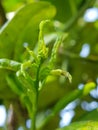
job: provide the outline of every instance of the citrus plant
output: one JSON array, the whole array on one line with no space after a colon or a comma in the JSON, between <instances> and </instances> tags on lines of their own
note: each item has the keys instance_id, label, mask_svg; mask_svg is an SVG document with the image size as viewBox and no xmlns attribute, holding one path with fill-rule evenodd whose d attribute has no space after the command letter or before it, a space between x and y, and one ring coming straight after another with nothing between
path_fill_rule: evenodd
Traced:
<instances>
[{"instance_id":1,"label":"citrus plant","mask_svg":"<svg viewBox=\"0 0 98 130\"><path fill-rule=\"evenodd\" d=\"M0 2L0 41L0 103L6 107L7 114L7 118L4 125L0 129L13 130L51 130L84 130L88 130L92 129L94 130L98 128L98 121L97 117L98 113L96 108L92 110L93 107L88 109L86 100L87 101L92 102L97 99L97 94L92 95L92 93L97 91L97 55L97 29L98 29L96 20L90 24L85 22L83 19L83 15L89 7L97 6L97 0L77 1L70 1L72 0L62 2L58 0L56 2L52 0L48 0L48 2L41 0L37 2L36 1L24 0L17 1L15 0L8 0ZM60 112L72 103L75 103L74 111L76 111L72 121L73 122L71 125L60 128ZM7 21L6 15L5 8L7 13L19 9L15 13L13 18ZM82 52L84 47L90 49L88 56L82 56ZM89 31L94 32L90 38L89 36ZM94 43L95 47L91 44ZM83 106L84 102L86 105Z\"/></svg>"}]
</instances>

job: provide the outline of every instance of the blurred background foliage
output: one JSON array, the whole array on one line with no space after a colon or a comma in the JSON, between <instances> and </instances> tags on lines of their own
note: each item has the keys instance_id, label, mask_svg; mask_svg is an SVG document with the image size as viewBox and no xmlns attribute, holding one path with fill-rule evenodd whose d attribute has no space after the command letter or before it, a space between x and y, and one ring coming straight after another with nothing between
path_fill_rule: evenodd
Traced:
<instances>
[{"instance_id":1,"label":"blurred background foliage","mask_svg":"<svg viewBox=\"0 0 98 130\"><path fill-rule=\"evenodd\" d=\"M45 114L48 114L50 109L60 98L76 89L81 89L84 85L84 84L88 82L93 81L98 85L98 0L62 0L64 1L56 0L11 0L0 0L0 26L1 30L0 35L0 58L7 58L12 59L18 61L23 61L28 59L28 55L25 50L24 45L26 42L31 49L36 48L37 44L39 28L38 27L41 20L52 19L53 23L54 23L55 29L50 25L46 27L44 31L45 35L45 39L47 46L51 49L56 38L56 32L60 31L61 32L65 32L68 36L63 42L58 51L57 60L55 64L56 68L60 68L67 71L71 74L73 79L71 84L69 84L68 80L62 77L53 78L55 77L49 77L45 86L41 92L40 92L38 104L38 123ZM53 130L59 127L62 127L69 124L70 122L79 121L84 121L89 120L98 121L98 87L96 89L92 90L89 95L78 99L72 102L67 106L50 121L42 130ZM19 95L12 90L7 82L5 78L7 74L12 72L4 70L0 70L0 104L5 106L7 116L11 111L13 115L13 122L12 126L14 126L13 130L16 130L17 123L20 129L17 130L22 130L21 125L27 122L27 127L29 124L28 115L24 105L20 100ZM5 126L0 126L2 130Z\"/></svg>"}]
</instances>

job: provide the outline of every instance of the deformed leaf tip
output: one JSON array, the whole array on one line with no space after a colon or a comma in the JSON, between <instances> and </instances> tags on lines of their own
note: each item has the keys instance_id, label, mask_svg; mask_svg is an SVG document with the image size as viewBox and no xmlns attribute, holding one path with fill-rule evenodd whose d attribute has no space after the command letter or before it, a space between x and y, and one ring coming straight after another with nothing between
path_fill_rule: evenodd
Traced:
<instances>
[{"instance_id":1,"label":"deformed leaf tip","mask_svg":"<svg viewBox=\"0 0 98 130\"><path fill-rule=\"evenodd\" d=\"M72 81L72 77L70 73L68 71L66 75L66 76L69 80L70 84Z\"/></svg>"},{"instance_id":2,"label":"deformed leaf tip","mask_svg":"<svg viewBox=\"0 0 98 130\"><path fill-rule=\"evenodd\" d=\"M72 77L70 73L66 71L59 69L55 69L57 70L52 70L50 74L57 76L64 76L68 78L70 83L72 82Z\"/></svg>"}]
</instances>

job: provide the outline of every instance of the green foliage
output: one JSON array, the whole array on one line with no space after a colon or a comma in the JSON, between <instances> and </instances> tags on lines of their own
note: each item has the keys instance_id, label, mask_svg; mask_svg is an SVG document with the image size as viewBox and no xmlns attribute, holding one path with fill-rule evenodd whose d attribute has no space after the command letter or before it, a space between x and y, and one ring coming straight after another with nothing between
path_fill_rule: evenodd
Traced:
<instances>
[{"instance_id":1,"label":"green foliage","mask_svg":"<svg viewBox=\"0 0 98 130\"><path fill-rule=\"evenodd\" d=\"M43 31L44 25L48 22L50 21L46 20L41 22L39 28L40 29L39 36L38 45L37 54L36 54L27 47L27 50L31 57L32 57L31 61L29 58L27 62L21 63L19 63L15 61L13 61L6 59L0 59L0 68L11 70L16 72L16 76L21 84L22 86L22 91L20 91L20 88L15 85L14 81L9 76L7 79L8 83L15 92L21 96L24 95L24 97L26 97L28 102L30 102L31 103L26 105L26 106L28 110L29 116L31 120L31 130L35 130L36 113L37 111L37 102L39 91L40 90L41 90L43 86L43 82L46 80L47 76L51 74L54 75L59 75L67 76L71 82L71 75L67 72L65 72L59 69L55 70L52 70L52 69L54 66L54 64L53 64L56 59L56 52L58 49L59 45L61 41L59 40L58 39L54 45L51 56L48 62L48 67L46 66L47 67L43 66L45 67L43 68L48 70L47 72L49 73L43 73L43 78L39 75L41 75L40 72L41 68L42 68L45 61L48 57L48 49L45 44L43 36ZM28 71L29 68L36 69L35 77L33 79L30 75ZM41 84L39 87L39 83L41 82ZM60 110L59 108L58 111Z\"/></svg>"},{"instance_id":2,"label":"green foliage","mask_svg":"<svg viewBox=\"0 0 98 130\"><path fill-rule=\"evenodd\" d=\"M0 82L0 98L1 104L5 105L7 112L11 109L13 114L9 117L17 119L17 123L15 120L8 121L6 126L8 130L15 129L13 130L18 130L19 126L23 128L23 130L27 130L26 121L30 118L31 122L30 130L67 130L76 130L93 129L97 129L98 120L97 117L98 113L97 109L93 110L93 107L88 110L85 104L85 108L81 107L84 102L90 102L97 101L98 97L96 95L92 95L92 93L97 91L96 87L98 83L97 79L98 73L97 65L98 61L97 54L98 47L97 34L98 29L97 25L97 21L91 23L87 23L83 18L84 14L88 7L98 6L96 0L89 0L85 1L83 0L77 1L68 0L70 1L65 0L62 2L58 0L39 1L37 2L29 0L19 0L21 1L13 0L7 0L2 2L2 6L6 11L6 13L10 11L14 11L18 9L15 13L14 17L6 22L0 31ZM74 118L70 121L77 122L63 128L58 128L60 120L59 116L61 110L71 103L76 101L76 107L72 110L76 111ZM90 49L88 56L84 57L81 56L81 50L83 50L84 45L88 45ZM89 36L91 32L95 32L90 36ZM8 106L12 106L10 109Z\"/></svg>"},{"instance_id":3,"label":"green foliage","mask_svg":"<svg viewBox=\"0 0 98 130\"><path fill-rule=\"evenodd\" d=\"M44 20L45 19L52 18L55 14L55 7L50 4L46 2L43 2L39 3L32 3L27 5L23 7L17 12L12 20L7 23L3 29L1 29L0 42L0 57L12 58L13 49L15 53L14 52L13 58L19 59L20 55L18 57L19 52L18 54L19 51L21 55L22 51L23 53L23 43L26 42L29 44L32 44L32 47L34 47L37 41L38 33L38 28L40 21ZM7 53L3 53L3 49L5 48L6 49L5 52ZM3 45L1 44L4 43ZM10 48L9 46L10 43ZM6 36L6 40L5 38ZM14 47L15 45L15 49Z\"/></svg>"},{"instance_id":4,"label":"green foliage","mask_svg":"<svg viewBox=\"0 0 98 130\"><path fill-rule=\"evenodd\" d=\"M78 122L74 123L67 127L58 129L56 130L97 130L98 126L98 122L88 121L84 121L86 122Z\"/></svg>"}]
</instances>

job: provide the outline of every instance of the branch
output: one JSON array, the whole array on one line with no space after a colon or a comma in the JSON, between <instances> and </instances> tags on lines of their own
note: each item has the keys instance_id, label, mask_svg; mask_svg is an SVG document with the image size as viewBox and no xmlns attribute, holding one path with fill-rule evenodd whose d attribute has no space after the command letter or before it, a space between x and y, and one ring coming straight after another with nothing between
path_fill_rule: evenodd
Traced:
<instances>
[{"instance_id":1,"label":"branch","mask_svg":"<svg viewBox=\"0 0 98 130\"><path fill-rule=\"evenodd\" d=\"M65 56L69 58L76 59L77 61L77 59L88 62L94 63L98 63L98 57L94 56L84 57L82 57L77 54L67 51L63 52L60 52L60 54Z\"/></svg>"},{"instance_id":2,"label":"branch","mask_svg":"<svg viewBox=\"0 0 98 130\"><path fill-rule=\"evenodd\" d=\"M71 29L72 26L76 23L80 16L81 17L82 16L88 7L92 6L95 2L97 0L87 0L87 2L85 2L84 6L82 6L79 12L68 21L68 23L65 23L65 26L63 30L64 31L66 32L67 31L70 29Z\"/></svg>"},{"instance_id":3,"label":"branch","mask_svg":"<svg viewBox=\"0 0 98 130\"><path fill-rule=\"evenodd\" d=\"M16 129L17 121L18 120L15 120L16 115L15 114L14 109L12 104L11 104L8 112L7 123L7 129L10 130L15 130Z\"/></svg>"}]
</instances>

